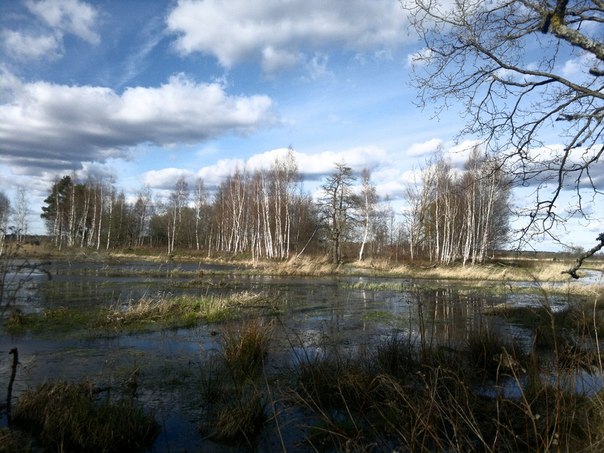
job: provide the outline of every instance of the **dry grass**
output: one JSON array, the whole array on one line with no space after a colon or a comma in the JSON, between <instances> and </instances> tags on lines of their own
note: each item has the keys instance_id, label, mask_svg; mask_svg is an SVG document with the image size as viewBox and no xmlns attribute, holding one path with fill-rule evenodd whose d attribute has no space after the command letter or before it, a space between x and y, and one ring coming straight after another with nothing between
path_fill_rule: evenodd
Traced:
<instances>
[{"instance_id":1,"label":"dry grass","mask_svg":"<svg viewBox=\"0 0 604 453\"><path fill-rule=\"evenodd\" d=\"M550 282L565 281L570 278L561 272L569 267L563 264L551 262L540 262L535 265L530 267L517 267L509 265L497 264L435 266L429 267L411 267L407 265L402 265L389 269L389 274L418 278L437 279L460 280L503 281L529 281Z\"/></svg>"},{"instance_id":2,"label":"dry grass","mask_svg":"<svg viewBox=\"0 0 604 453\"><path fill-rule=\"evenodd\" d=\"M298 257L282 262L275 262L267 263L262 267L263 271L271 274L287 276L289 275L320 276L331 275L338 272L338 266L333 264L325 257L316 258Z\"/></svg>"},{"instance_id":3,"label":"dry grass","mask_svg":"<svg viewBox=\"0 0 604 453\"><path fill-rule=\"evenodd\" d=\"M263 367L265 359L268 353L273 327L273 323L267 323L258 318L255 318L244 322L238 325L229 324L223 332L222 341L222 350L224 361L236 380L254 378L258 376Z\"/></svg>"},{"instance_id":4,"label":"dry grass","mask_svg":"<svg viewBox=\"0 0 604 453\"><path fill-rule=\"evenodd\" d=\"M11 430L7 428L0 428L0 453L24 453L32 451L32 443L31 439L27 439L25 435L19 431Z\"/></svg>"},{"instance_id":5,"label":"dry grass","mask_svg":"<svg viewBox=\"0 0 604 453\"><path fill-rule=\"evenodd\" d=\"M153 442L159 430L158 426L153 417L146 414L131 402L96 402L94 389L91 384L86 382L78 383L57 382L44 384L21 395L13 413L13 422L16 427L31 433L47 451L87 451L102 452L125 451L145 451Z\"/></svg>"},{"instance_id":6,"label":"dry grass","mask_svg":"<svg viewBox=\"0 0 604 453\"><path fill-rule=\"evenodd\" d=\"M554 383L545 382L536 362L531 363L516 355L513 347L493 334L482 339L475 337L464 350L413 350L410 343L401 338L381 344L373 361L368 362L367 356L322 358L311 360L301 366L297 388L291 390L292 400L314 416L309 441L316 450L355 451L411 451L418 452L453 451L476 452L557 451L599 451L604 433L604 391L591 398ZM494 390L491 396L482 395L479 384L487 375L500 385L510 382L518 386L517 394L507 396ZM528 384L522 384L525 374L522 366L534 366L529 372Z\"/></svg>"},{"instance_id":7,"label":"dry grass","mask_svg":"<svg viewBox=\"0 0 604 453\"><path fill-rule=\"evenodd\" d=\"M256 437L263 427L267 419L265 408L266 395L260 389L259 380L263 373L273 329L273 325L260 319L252 319L237 323L228 324L222 332L221 351L210 359L212 364L205 368L206 372L202 379L202 392L205 409L205 415L199 430L213 440L235 444L242 444L252 448Z\"/></svg>"},{"instance_id":8,"label":"dry grass","mask_svg":"<svg viewBox=\"0 0 604 453\"><path fill-rule=\"evenodd\" d=\"M254 439L261 429L266 420L266 418L262 396L258 391L246 392L238 398L233 399L227 404L219 410L209 437L214 440L228 442L238 442L242 441L249 446L254 445Z\"/></svg>"},{"instance_id":9,"label":"dry grass","mask_svg":"<svg viewBox=\"0 0 604 453\"><path fill-rule=\"evenodd\" d=\"M100 325L107 327L119 327L135 325L186 326L191 326L203 320L213 322L228 319L234 316L236 311L243 307L252 305L266 299L265 294L243 291L226 296L218 297L200 297L160 295L153 297L144 297L124 305L113 307L105 316Z\"/></svg>"}]
</instances>

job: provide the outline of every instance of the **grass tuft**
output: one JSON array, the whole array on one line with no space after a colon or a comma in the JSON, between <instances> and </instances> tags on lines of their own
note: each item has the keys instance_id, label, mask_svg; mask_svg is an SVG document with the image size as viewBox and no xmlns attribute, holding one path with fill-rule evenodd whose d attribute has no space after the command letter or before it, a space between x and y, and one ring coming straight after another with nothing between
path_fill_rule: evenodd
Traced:
<instances>
[{"instance_id":1,"label":"grass tuft","mask_svg":"<svg viewBox=\"0 0 604 453\"><path fill-rule=\"evenodd\" d=\"M45 449L64 451L89 451L102 452L125 451L145 451L153 442L159 431L159 427L152 416L146 414L131 402L113 402L105 401L99 402L95 400L95 392L91 384L87 382L78 383L57 382L44 384L21 395L13 413L13 422L15 426L32 434Z\"/></svg>"},{"instance_id":2,"label":"grass tuft","mask_svg":"<svg viewBox=\"0 0 604 453\"><path fill-rule=\"evenodd\" d=\"M273 324L264 322L263 320L256 318L243 322L237 326L232 324L227 325L223 333L222 342L223 357L226 365L236 379L240 380L257 377L262 369L268 352L272 332L273 328Z\"/></svg>"},{"instance_id":3,"label":"grass tuft","mask_svg":"<svg viewBox=\"0 0 604 453\"><path fill-rule=\"evenodd\" d=\"M247 393L236 399L231 401L220 409L216 417L215 423L209 437L214 440L235 443L243 441L248 445L252 445L256 436L261 430L266 420L264 404L260 393L256 391L252 391Z\"/></svg>"}]
</instances>

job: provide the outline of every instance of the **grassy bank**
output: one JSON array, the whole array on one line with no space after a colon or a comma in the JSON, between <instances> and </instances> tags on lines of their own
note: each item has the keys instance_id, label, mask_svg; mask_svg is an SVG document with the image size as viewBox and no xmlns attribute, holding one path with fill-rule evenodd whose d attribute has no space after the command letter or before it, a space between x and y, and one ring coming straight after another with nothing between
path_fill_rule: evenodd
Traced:
<instances>
[{"instance_id":1,"label":"grassy bank","mask_svg":"<svg viewBox=\"0 0 604 453\"><path fill-rule=\"evenodd\" d=\"M163 295L148 296L115 305L106 309L86 310L61 307L53 309L47 309L39 313L24 314L15 310L4 322L4 327L13 334L28 332L45 336L77 335L82 334L87 336L120 334L186 327L191 327L200 323L213 323L236 319L245 312L277 310L276 302L267 298L266 294L244 291L222 296L211 296L203 297Z\"/></svg>"}]
</instances>

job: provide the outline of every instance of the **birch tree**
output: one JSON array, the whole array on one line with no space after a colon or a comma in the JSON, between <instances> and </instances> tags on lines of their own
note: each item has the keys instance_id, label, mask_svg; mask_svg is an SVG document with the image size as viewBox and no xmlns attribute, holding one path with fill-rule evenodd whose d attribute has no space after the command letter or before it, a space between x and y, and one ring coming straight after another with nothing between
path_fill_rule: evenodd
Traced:
<instances>
[{"instance_id":1,"label":"birch tree","mask_svg":"<svg viewBox=\"0 0 604 453\"><path fill-rule=\"evenodd\" d=\"M590 220L590 213L584 206L602 202L603 190L598 178L604 145L604 44L602 30L604 19L604 3L599 0L466 0L462 1L416 0L401 0L402 5L408 10L411 23L421 38L423 48L414 55L414 79L421 105L434 105L438 110L456 103L464 107L466 124L459 134L480 137L490 154L497 156L502 167L520 183L536 187L532 208L528 211L521 237L529 239L532 234L553 234L553 226L578 214ZM560 198L564 191L575 194L572 207L562 210Z\"/></svg>"},{"instance_id":2,"label":"birch tree","mask_svg":"<svg viewBox=\"0 0 604 453\"><path fill-rule=\"evenodd\" d=\"M369 236L369 233L372 228L375 215L378 198L375 186L371 182L371 172L367 169L363 169L361 176L362 181L359 208L363 227L361 243L358 260L362 261L364 258L365 247Z\"/></svg>"},{"instance_id":3,"label":"birch tree","mask_svg":"<svg viewBox=\"0 0 604 453\"><path fill-rule=\"evenodd\" d=\"M24 236L28 235L30 210L27 199L27 190L23 187L19 187L16 192L15 207L13 213L13 217L15 228L17 241L23 241Z\"/></svg>"},{"instance_id":4,"label":"birch tree","mask_svg":"<svg viewBox=\"0 0 604 453\"><path fill-rule=\"evenodd\" d=\"M201 248L201 234L202 225L207 224L207 219L203 219L205 214L207 216L208 195L202 178L198 178L195 183L194 196L195 227L194 225L196 249L199 251Z\"/></svg>"},{"instance_id":5,"label":"birch tree","mask_svg":"<svg viewBox=\"0 0 604 453\"><path fill-rule=\"evenodd\" d=\"M8 226L10 210L10 202L8 198L4 193L0 191L0 257L4 253L4 249L6 238L8 231Z\"/></svg>"},{"instance_id":6,"label":"birch tree","mask_svg":"<svg viewBox=\"0 0 604 453\"><path fill-rule=\"evenodd\" d=\"M176 240L182 216L182 209L185 206L189 196L188 185L184 177L181 176L176 183L175 187L169 198L167 210L168 217L167 226L167 236L168 240L167 249L168 254L170 254L175 250Z\"/></svg>"}]
</instances>

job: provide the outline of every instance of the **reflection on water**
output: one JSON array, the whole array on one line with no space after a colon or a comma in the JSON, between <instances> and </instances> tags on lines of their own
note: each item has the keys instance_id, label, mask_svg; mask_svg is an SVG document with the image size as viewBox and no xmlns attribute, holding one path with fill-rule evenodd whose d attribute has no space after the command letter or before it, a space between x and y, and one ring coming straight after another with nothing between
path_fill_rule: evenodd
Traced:
<instances>
[{"instance_id":1,"label":"reflection on water","mask_svg":"<svg viewBox=\"0 0 604 453\"><path fill-rule=\"evenodd\" d=\"M483 290L470 289L451 282L432 282L429 288L408 280L360 277L287 278L264 276L234 276L228 266L205 266L193 264L156 264L145 262L118 263L110 266L104 263L62 263L48 266L52 279L42 273L28 280L14 301L23 312L34 312L62 306L77 309L114 305L158 293L204 295L246 290L262 291L279 301L280 313L276 318L271 369L290 365L301 357L326 354L333 347L353 351L395 334L402 334L417 341L454 347L466 341L470 332L482 329L498 329L511 335L528 337L527 330L506 323L494 316L481 316L485 308L512 302L513 296L503 291L490 294ZM194 328L103 338L63 339L34 338L27 335L14 337L0 331L0 396L4 402L10 367L9 349L19 348L21 361L13 394L16 399L23 391L49 379L79 380L86 377L100 386L120 387L134 370L141 370L141 381L146 383L139 397L154 410L163 428L156 451L163 451L166 443L173 451L211 449L198 435L196 414L201 403L191 396L191 386L199 385L200 366L219 349L220 335L214 334L222 327L203 325ZM358 289L359 284L383 284L385 289ZM166 392L166 382L170 383L171 392ZM562 299L551 302L565 303Z\"/></svg>"}]
</instances>

